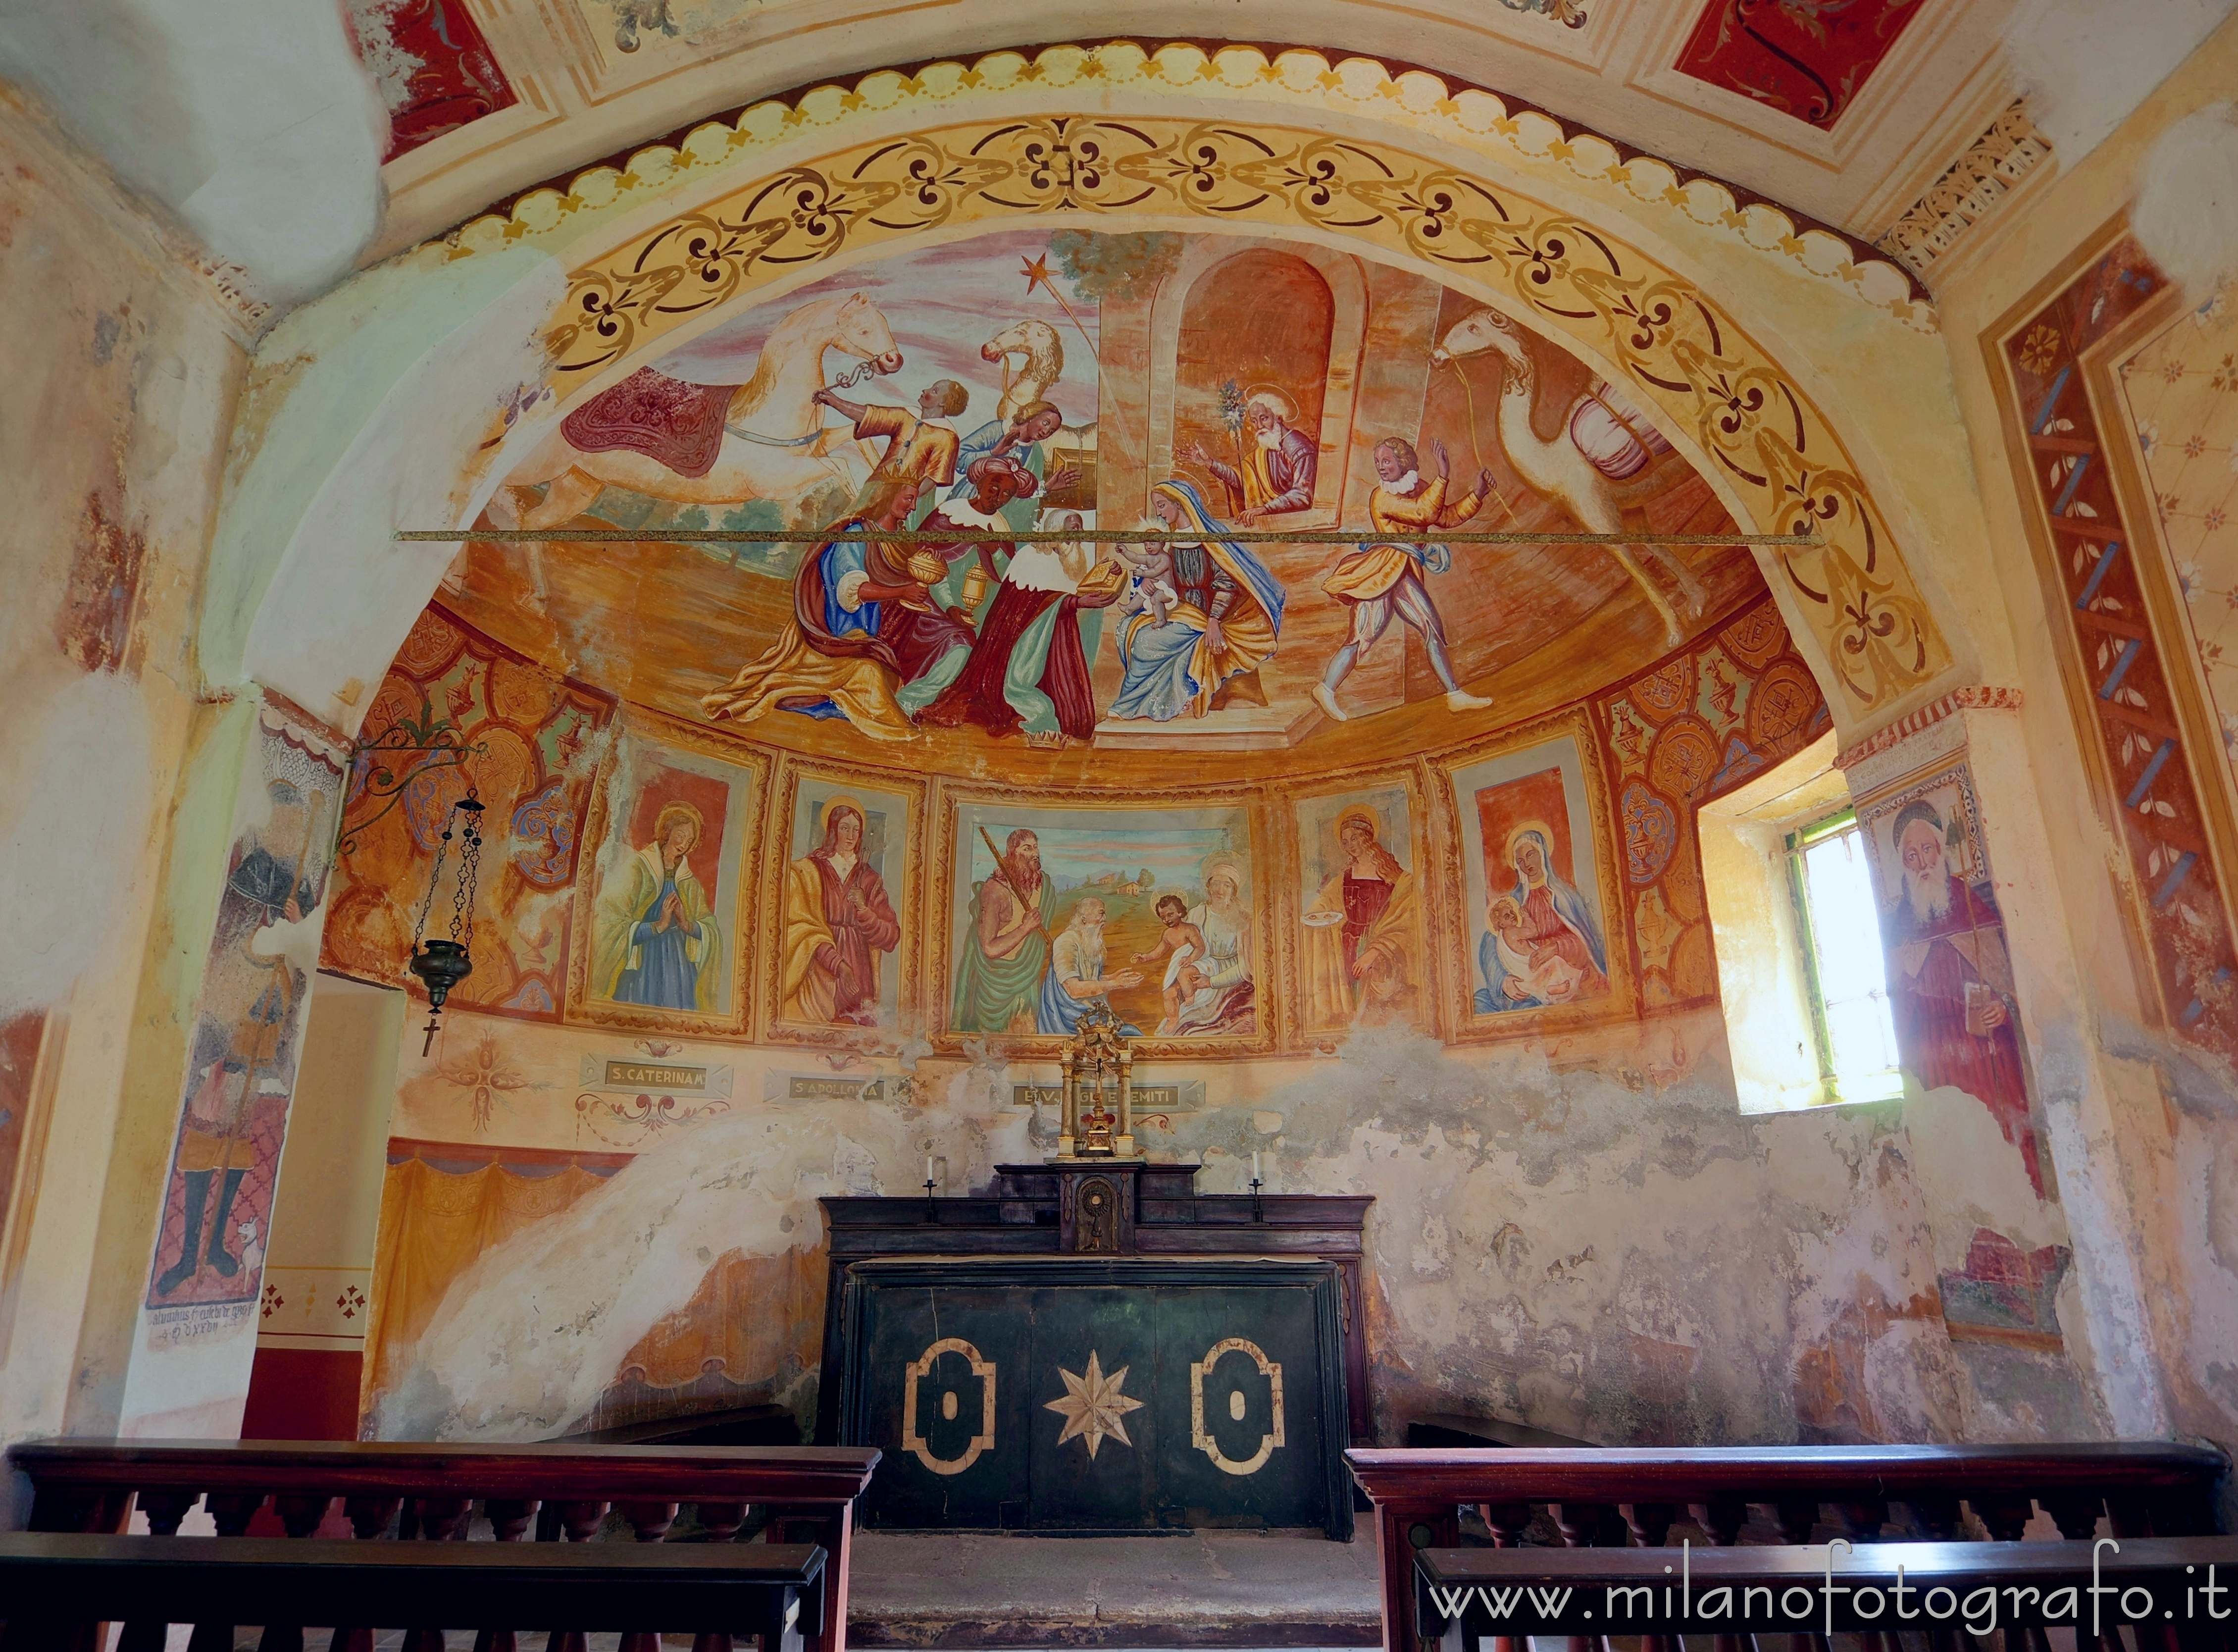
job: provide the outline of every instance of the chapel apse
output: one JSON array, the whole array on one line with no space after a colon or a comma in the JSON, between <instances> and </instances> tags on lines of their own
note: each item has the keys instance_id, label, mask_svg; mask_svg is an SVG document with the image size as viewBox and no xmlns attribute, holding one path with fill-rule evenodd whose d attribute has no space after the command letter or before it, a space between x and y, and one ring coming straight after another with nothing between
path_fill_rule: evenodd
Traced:
<instances>
[{"instance_id":1,"label":"chapel apse","mask_svg":"<svg viewBox=\"0 0 2238 1652\"><path fill-rule=\"evenodd\" d=\"M506 478L482 521L499 528L811 530L859 521L827 543L471 542L442 599L477 629L546 667L681 720L796 749L865 753L904 743L928 768L995 779L1082 773L1089 751L1226 752L1230 770L1275 766L1303 742L1375 739L1353 726L1411 707L1410 747L1571 702L1696 636L1763 586L1745 549L1445 544L1438 529L1717 534L1733 523L1713 491L1632 402L1551 339L1426 277L1316 246L1238 235L1003 231L884 257L731 315L582 404ZM880 552L875 525L890 506L897 525L957 528L1173 527L1197 536L1204 550L1058 542L984 559L963 543L938 552L926 594L864 595L911 584L905 551ZM1243 545L1225 531L1328 529L1321 542Z\"/></svg>"}]
</instances>

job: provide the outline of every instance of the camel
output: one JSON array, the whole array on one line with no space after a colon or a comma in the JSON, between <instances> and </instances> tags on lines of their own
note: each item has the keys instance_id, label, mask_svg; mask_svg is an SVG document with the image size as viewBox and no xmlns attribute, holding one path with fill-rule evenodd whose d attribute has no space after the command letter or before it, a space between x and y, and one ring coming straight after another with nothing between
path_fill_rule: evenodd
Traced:
<instances>
[{"instance_id":1,"label":"camel","mask_svg":"<svg viewBox=\"0 0 2238 1652\"><path fill-rule=\"evenodd\" d=\"M844 425L824 426L812 394L825 385L822 359L836 348L866 363L840 381L849 385L870 373L891 375L904 364L885 318L864 293L857 292L815 300L791 311L771 331L748 381L730 393L718 455L704 474L688 477L646 453L623 447L586 452L570 442L564 422L514 471L493 500L489 514L497 525L543 528L561 525L582 513L607 485L679 502L729 505L762 498L789 506L835 480L851 491L857 481L847 457L851 432ZM551 486L541 501L528 506L514 490L548 482Z\"/></svg>"},{"instance_id":2,"label":"camel","mask_svg":"<svg viewBox=\"0 0 2238 1652\"><path fill-rule=\"evenodd\" d=\"M1641 490L1626 482L1669 445L1615 387L1603 382L1574 401L1562 417L1560 435L1547 441L1536 436L1531 416L1537 389L1536 370L1512 322L1495 310L1484 308L1460 318L1432 352L1431 362L1461 371L1460 359L1489 351L1500 356L1503 368L1497 428L1500 441L1517 476L1532 490L1560 504L1588 533L1623 533L1623 509ZM1613 545L1610 549L1662 620L1668 644L1677 646L1686 636L1672 604L1649 574L1631 545ZM1699 581L1667 547L1645 546L1644 549L1664 567L1698 615L1707 598ZM1601 464L1580 443L1581 428L1599 436Z\"/></svg>"}]
</instances>

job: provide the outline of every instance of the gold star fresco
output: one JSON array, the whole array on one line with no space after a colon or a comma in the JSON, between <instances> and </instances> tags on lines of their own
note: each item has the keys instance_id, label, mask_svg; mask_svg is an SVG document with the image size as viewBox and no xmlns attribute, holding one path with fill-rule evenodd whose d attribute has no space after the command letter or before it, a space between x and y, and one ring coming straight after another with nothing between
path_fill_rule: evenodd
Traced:
<instances>
[{"instance_id":1,"label":"gold star fresco","mask_svg":"<svg viewBox=\"0 0 2238 1652\"><path fill-rule=\"evenodd\" d=\"M1045 1408L1064 1416L1067 1423L1056 1443L1060 1445L1078 1436L1084 1438L1089 1457L1093 1462L1103 1436L1109 1436L1132 1448L1132 1443L1121 1419L1125 1413L1142 1408L1142 1403L1121 1392L1129 1368L1122 1366L1108 1377L1101 1371L1099 1351L1092 1350L1084 1377L1060 1368L1058 1373L1069 1390L1063 1397L1045 1403Z\"/></svg>"}]
</instances>

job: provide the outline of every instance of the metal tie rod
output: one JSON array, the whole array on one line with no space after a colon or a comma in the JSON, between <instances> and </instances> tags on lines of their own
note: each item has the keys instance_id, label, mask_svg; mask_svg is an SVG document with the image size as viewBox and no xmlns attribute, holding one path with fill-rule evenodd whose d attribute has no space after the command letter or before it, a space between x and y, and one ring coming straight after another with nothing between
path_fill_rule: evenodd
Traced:
<instances>
[{"instance_id":1,"label":"metal tie rod","mask_svg":"<svg viewBox=\"0 0 2238 1652\"><path fill-rule=\"evenodd\" d=\"M970 544L1096 543L1194 545L1212 539L1241 543L1323 545L1359 542L1433 542L1440 544L1710 547L1762 546L1800 549L1823 547L1827 542L1813 534L1643 534L1503 531L1428 531L1379 534L1371 529L1339 527L1287 530L1226 529L1208 534L1189 531L1086 528L1003 531L979 529L875 530L852 534L897 546ZM393 540L407 542L619 543L819 544L844 536L847 523L813 529L791 530L712 529L491 529L396 530Z\"/></svg>"}]
</instances>

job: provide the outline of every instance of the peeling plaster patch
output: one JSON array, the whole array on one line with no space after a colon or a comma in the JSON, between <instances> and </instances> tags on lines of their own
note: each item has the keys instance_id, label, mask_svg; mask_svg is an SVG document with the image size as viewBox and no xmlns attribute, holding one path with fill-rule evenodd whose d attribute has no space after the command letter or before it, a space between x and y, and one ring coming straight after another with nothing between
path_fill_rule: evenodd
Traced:
<instances>
[{"instance_id":1,"label":"peeling plaster patch","mask_svg":"<svg viewBox=\"0 0 2238 1652\"><path fill-rule=\"evenodd\" d=\"M1411 1255L1411 1268L1418 1277L1427 1279L1444 1279L1449 1276L1453 1244L1452 1233L1443 1217L1434 1212L1426 1216L1422 1224L1420 1237Z\"/></svg>"},{"instance_id":2,"label":"peeling plaster patch","mask_svg":"<svg viewBox=\"0 0 2238 1652\"><path fill-rule=\"evenodd\" d=\"M2207 1229L2209 1245L2217 1262L2226 1270L2238 1273L2238 1139L2226 1139L2216 1144L2207 1186Z\"/></svg>"},{"instance_id":3,"label":"peeling plaster patch","mask_svg":"<svg viewBox=\"0 0 2238 1652\"><path fill-rule=\"evenodd\" d=\"M2062 1356L1984 1342L1967 1341L1952 1344L1968 1373L1974 1398L1966 1437L1983 1443L2050 1440L2089 1440L2105 1436L2103 1426L2095 1415L2072 1365Z\"/></svg>"},{"instance_id":4,"label":"peeling plaster patch","mask_svg":"<svg viewBox=\"0 0 2238 1652\"><path fill-rule=\"evenodd\" d=\"M2168 128L2140 164L2136 192L2129 214L2132 234L2156 263L2195 303L2206 303L2238 266L2238 106L2226 101L2197 110Z\"/></svg>"},{"instance_id":5,"label":"peeling plaster patch","mask_svg":"<svg viewBox=\"0 0 2238 1652\"><path fill-rule=\"evenodd\" d=\"M1264 1110L1255 1111L1252 1116L1252 1128L1261 1134L1273 1135L1282 1131L1285 1121L1282 1113Z\"/></svg>"}]
</instances>

